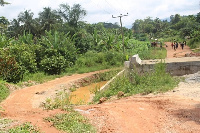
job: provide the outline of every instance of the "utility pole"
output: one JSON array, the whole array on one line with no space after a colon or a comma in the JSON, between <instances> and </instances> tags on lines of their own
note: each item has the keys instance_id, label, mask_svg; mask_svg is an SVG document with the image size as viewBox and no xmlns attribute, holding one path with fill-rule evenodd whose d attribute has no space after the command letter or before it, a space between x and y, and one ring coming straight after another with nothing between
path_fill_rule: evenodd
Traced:
<instances>
[{"instance_id":1,"label":"utility pole","mask_svg":"<svg viewBox=\"0 0 200 133\"><path fill-rule=\"evenodd\" d=\"M112 14L112 18L117 18L119 17L120 19L121 30L122 36L123 50L124 53L125 51L124 40L124 36L122 24L122 19L121 18L125 16L128 16L128 13L124 15L120 14L120 15L116 17L114 17Z\"/></svg>"}]
</instances>

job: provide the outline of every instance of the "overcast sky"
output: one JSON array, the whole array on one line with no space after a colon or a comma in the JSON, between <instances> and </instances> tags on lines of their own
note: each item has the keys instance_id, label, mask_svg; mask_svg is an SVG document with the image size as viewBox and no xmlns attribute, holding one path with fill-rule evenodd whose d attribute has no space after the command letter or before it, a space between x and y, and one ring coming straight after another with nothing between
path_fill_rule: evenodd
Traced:
<instances>
[{"instance_id":1,"label":"overcast sky","mask_svg":"<svg viewBox=\"0 0 200 133\"><path fill-rule=\"evenodd\" d=\"M124 26L129 27L131 26L133 22L137 19L143 19L149 16L153 18L153 19L157 17L161 19L169 18L171 14L172 15L178 14L183 15L188 15L197 14L200 10L200 0L4 0L12 4L3 6L5 7L0 7L0 16L4 16L10 20L17 17L19 13L26 10L30 10L34 13L34 17L37 17L39 12L42 11L44 7L50 7L53 9L58 9L60 4L67 3L71 6L74 4L80 4L87 12L87 16L83 20L89 23L108 22L113 22L111 23L118 22L119 24L119 18L112 18L112 15L117 16L121 14L125 14L128 13L128 16L122 18L123 24Z\"/></svg>"}]
</instances>

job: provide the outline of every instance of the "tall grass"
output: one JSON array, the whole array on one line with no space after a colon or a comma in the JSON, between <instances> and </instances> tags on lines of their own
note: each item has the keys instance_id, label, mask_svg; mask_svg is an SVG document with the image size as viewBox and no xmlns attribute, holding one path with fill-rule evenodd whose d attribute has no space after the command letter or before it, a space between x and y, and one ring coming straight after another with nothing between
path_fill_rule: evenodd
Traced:
<instances>
[{"instance_id":1,"label":"tall grass","mask_svg":"<svg viewBox=\"0 0 200 133\"><path fill-rule=\"evenodd\" d=\"M123 55L123 53L118 52L114 51L100 52L93 51L89 51L83 55L80 55L80 56L75 63L75 64L72 68L68 69L67 67L66 71L70 73L82 73L94 71L98 70L107 69L115 67L119 67L123 65L123 63L125 60L125 55Z\"/></svg>"},{"instance_id":2,"label":"tall grass","mask_svg":"<svg viewBox=\"0 0 200 133\"><path fill-rule=\"evenodd\" d=\"M94 102L98 102L101 97L104 97L109 98L113 96L118 94L119 90L120 91L124 92L126 96L130 96L131 95L140 93L141 94L147 94L155 92L165 92L173 88L178 85L179 79L173 77L168 73L165 72L166 67L164 63L157 63L155 67L155 71L150 73L145 73L141 75L134 71L131 71L127 76L119 77L113 82L107 90L97 92L93 100Z\"/></svg>"},{"instance_id":3,"label":"tall grass","mask_svg":"<svg viewBox=\"0 0 200 133\"><path fill-rule=\"evenodd\" d=\"M144 51L140 53L139 52L139 56L142 60L157 59L165 59L167 55L167 50L164 48L161 49L160 47L155 47L157 48L149 48L149 50Z\"/></svg>"}]
</instances>

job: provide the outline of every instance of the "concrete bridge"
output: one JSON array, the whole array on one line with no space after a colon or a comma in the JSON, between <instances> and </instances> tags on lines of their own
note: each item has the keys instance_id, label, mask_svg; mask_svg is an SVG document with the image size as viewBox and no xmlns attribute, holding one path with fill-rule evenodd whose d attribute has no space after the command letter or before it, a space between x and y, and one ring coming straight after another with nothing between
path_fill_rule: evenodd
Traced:
<instances>
[{"instance_id":1,"label":"concrete bridge","mask_svg":"<svg viewBox=\"0 0 200 133\"><path fill-rule=\"evenodd\" d=\"M180 76L188 74L196 73L196 72L200 71L200 57L191 57L173 58L169 58L161 60L162 59L156 60L141 60L138 55L135 55L131 57L130 60L125 62L125 68L134 69L135 69L140 73L142 73L152 71L154 70L154 65L157 63L161 62L166 63L166 71L170 73L172 75Z\"/></svg>"}]
</instances>

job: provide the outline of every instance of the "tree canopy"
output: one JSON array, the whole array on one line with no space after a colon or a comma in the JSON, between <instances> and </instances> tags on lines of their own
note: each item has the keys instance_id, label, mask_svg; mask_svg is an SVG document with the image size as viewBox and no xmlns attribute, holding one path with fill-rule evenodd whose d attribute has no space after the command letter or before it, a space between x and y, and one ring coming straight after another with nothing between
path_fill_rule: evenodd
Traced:
<instances>
[{"instance_id":1,"label":"tree canopy","mask_svg":"<svg viewBox=\"0 0 200 133\"><path fill-rule=\"evenodd\" d=\"M3 6L7 4L11 4L10 3L3 1L5 0L0 0L0 5Z\"/></svg>"}]
</instances>

